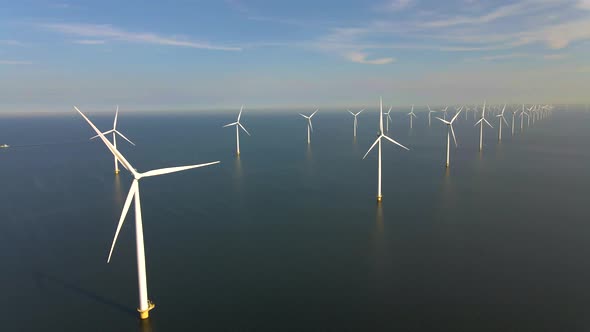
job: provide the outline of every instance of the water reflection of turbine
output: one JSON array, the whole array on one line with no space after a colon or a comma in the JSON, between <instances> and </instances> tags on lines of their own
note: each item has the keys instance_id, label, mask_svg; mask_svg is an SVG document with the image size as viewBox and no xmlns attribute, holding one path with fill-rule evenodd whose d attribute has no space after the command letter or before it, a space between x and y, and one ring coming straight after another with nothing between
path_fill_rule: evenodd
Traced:
<instances>
[{"instance_id":1,"label":"water reflection of turbine","mask_svg":"<svg viewBox=\"0 0 590 332\"><path fill-rule=\"evenodd\" d=\"M139 332L153 332L151 320L149 319L139 320Z\"/></svg>"}]
</instances>

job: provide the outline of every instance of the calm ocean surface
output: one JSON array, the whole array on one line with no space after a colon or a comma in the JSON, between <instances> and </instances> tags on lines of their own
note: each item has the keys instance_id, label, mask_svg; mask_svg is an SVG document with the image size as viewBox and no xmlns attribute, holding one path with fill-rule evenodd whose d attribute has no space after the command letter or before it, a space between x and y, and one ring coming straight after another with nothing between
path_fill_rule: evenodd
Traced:
<instances>
[{"instance_id":1,"label":"calm ocean surface","mask_svg":"<svg viewBox=\"0 0 590 332\"><path fill-rule=\"evenodd\" d=\"M495 129L486 128L484 153L477 152L479 131L472 114L459 116L455 128L459 147L452 150L450 171L444 170L446 128L436 119L428 129L426 112L418 111L413 130L409 129L407 116L396 112L389 135L412 150L408 152L384 141L383 150L383 204L377 206L377 152L361 159L376 137L378 114L374 108L359 115L359 138L352 139L352 116L345 112L320 112L314 117L311 147L306 146L306 122L295 111L275 114L244 111L242 122L253 136L241 135L241 158L235 158L235 129L220 127L235 120L235 114L120 113L118 129L137 144L136 148L118 139L121 151L138 171L220 160L220 165L140 180L149 297L156 305L148 322L140 322L136 310L138 300L133 211L129 213L109 265L105 261L132 178L125 169L115 177L112 157L101 141L87 141L95 133L77 113L56 116L0 118L0 144L11 144L10 149L0 149L0 331L588 331L590 327L590 125L590 112L559 111L512 137L508 128L500 145L497 141L497 117L488 117ZM113 113L88 115L103 130L111 129Z\"/></svg>"}]
</instances>

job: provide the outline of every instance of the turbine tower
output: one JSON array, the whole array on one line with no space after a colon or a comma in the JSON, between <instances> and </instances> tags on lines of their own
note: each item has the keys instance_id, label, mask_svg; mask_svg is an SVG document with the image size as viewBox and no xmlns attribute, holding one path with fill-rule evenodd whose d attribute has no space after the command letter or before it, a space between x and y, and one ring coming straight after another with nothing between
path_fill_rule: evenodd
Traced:
<instances>
[{"instance_id":1,"label":"turbine tower","mask_svg":"<svg viewBox=\"0 0 590 332\"><path fill-rule=\"evenodd\" d=\"M116 129L118 116L119 107L117 104L116 108L116 112L113 125L113 129L102 133L104 135L108 135L106 134L112 133L113 139L113 145L116 149L117 144L116 141L116 135L120 136L134 146L136 145L132 142ZM118 162L116 157L114 157L115 170L115 174L119 174ZM89 139L94 139L100 136L96 135L92 137Z\"/></svg>"},{"instance_id":2,"label":"turbine tower","mask_svg":"<svg viewBox=\"0 0 590 332\"><path fill-rule=\"evenodd\" d=\"M479 151L482 151L483 147L483 124L484 122L492 128L494 127L485 119L486 102L484 100L484 103L482 113L480 120L476 122L474 126L478 126L476 125L480 124L480 138Z\"/></svg>"},{"instance_id":3,"label":"turbine tower","mask_svg":"<svg viewBox=\"0 0 590 332\"><path fill-rule=\"evenodd\" d=\"M414 117L418 118L417 117L414 112L414 105L412 105L411 111L408 115L410 119L410 129L414 128L413 127L413 117Z\"/></svg>"},{"instance_id":4,"label":"turbine tower","mask_svg":"<svg viewBox=\"0 0 590 332\"><path fill-rule=\"evenodd\" d=\"M401 147L404 149L409 150L409 149L392 139L387 136L383 133L383 113L382 100L380 97L380 128L379 126L380 131L378 137L369 149L363 158L363 161L370 151L378 144L378 187L377 202L382 202L381 183L382 173L381 142L383 138L384 138Z\"/></svg>"},{"instance_id":5,"label":"turbine tower","mask_svg":"<svg viewBox=\"0 0 590 332\"><path fill-rule=\"evenodd\" d=\"M357 113L356 114L348 110L350 114L354 116L353 131L353 136L356 137L357 135L357 129L358 125L357 116L361 114L364 110L364 108Z\"/></svg>"},{"instance_id":6,"label":"turbine tower","mask_svg":"<svg viewBox=\"0 0 590 332\"><path fill-rule=\"evenodd\" d=\"M447 148L446 163L446 167L448 168L450 164L450 134L452 134L455 144L456 148L457 147L457 143L455 135L453 128L453 123L456 119L462 110L462 106L454 116L451 121L447 121L438 117L435 117L442 122L447 125Z\"/></svg>"},{"instance_id":7,"label":"turbine tower","mask_svg":"<svg viewBox=\"0 0 590 332\"><path fill-rule=\"evenodd\" d=\"M250 136L250 134L240 122L240 120L243 109L244 106L242 105L236 122L224 125L223 127L235 126L236 128L236 140L237 148L236 153L238 157L240 154L240 149L239 130L240 128L245 131L248 136Z\"/></svg>"},{"instance_id":8,"label":"turbine tower","mask_svg":"<svg viewBox=\"0 0 590 332\"><path fill-rule=\"evenodd\" d=\"M504 117L504 113L506 108L506 104L505 104L500 114L499 114L495 116L499 118L499 133L498 140L501 141L502 139L502 125L503 121L508 127L508 124L505 118Z\"/></svg>"},{"instance_id":9,"label":"turbine tower","mask_svg":"<svg viewBox=\"0 0 590 332\"><path fill-rule=\"evenodd\" d=\"M300 115L308 120L307 133L307 141L309 145L310 143L310 130L313 131L313 128L311 120L313 116L317 113L319 109L317 109L309 116L307 116L300 113L298 114Z\"/></svg>"},{"instance_id":10,"label":"turbine tower","mask_svg":"<svg viewBox=\"0 0 590 332\"><path fill-rule=\"evenodd\" d=\"M126 169L130 171L134 178L129 192L124 205L123 209L115 234L107 261L109 263L118 236L132 201L134 200L137 260L139 293L139 305L138 310L141 319L148 319L149 313L155 306L148 298L144 243L140 198L139 187L139 180L145 177L149 177L177 172L195 168L203 167L219 163L218 161L197 165L165 168L139 173L124 157L106 138L88 118L74 105L76 110L89 124L99 136L106 146Z\"/></svg>"}]
</instances>

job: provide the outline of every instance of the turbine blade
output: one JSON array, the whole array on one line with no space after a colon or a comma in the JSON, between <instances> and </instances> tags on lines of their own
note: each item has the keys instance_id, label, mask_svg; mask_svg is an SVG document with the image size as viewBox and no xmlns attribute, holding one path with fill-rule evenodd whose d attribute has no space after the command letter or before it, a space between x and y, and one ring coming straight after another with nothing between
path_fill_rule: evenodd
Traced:
<instances>
[{"instance_id":1,"label":"turbine blade","mask_svg":"<svg viewBox=\"0 0 590 332\"><path fill-rule=\"evenodd\" d=\"M453 123L460 113L461 113L462 109L462 107L455 115L450 122L451 123Z\"/></svg>"},{"instance_id":2,"label":"turbine blade","mask_svg":"<svg viewBox=\"0 0 590 332\"><path fill-rule=\"evenodd\" d=\"M427 106L430 112L433 112L428 104Z\"/></svg>"},{"instance_id":3,"label":"turbine blade","mask_svg":"<svg viewBox=\"0 0 590 332\"><path fill-rule=\"evenodd\" d=\"M133 199L136 193L137 189L137 181L134 180L130 189L123 208L112 243L107 261L109 263L120 231L124 222L130 206Z\"/></svg>"},{"instance_id":4,"label":"turbine blade","mask_svg":"<svg viewBox=\"0 0 590 332\"><path fill-rule=\"evenodd\" d=\"M309 119L309 117L300 113L298 114L307 119Z\"/></svg>"},{"instance_id":5,"label":"turbine blade","mask_svg":"<svg viewBox=\"0 0 590 332\"><path fill-rule=\"evenodd\" d=\"M364 160L368 154L374 147L379 141L383 135L382 135L380 136L376 139L376 140L371 146L366 153L362 159Z\"/></svg>"},{"instance_id":6,"label":"turbine blade","mask_svg":"<svg viewBox=\"0 0 590 332\"><path fill-rule=\"evenodd\" d=\"M117 104L116 108L116 112L113 125L113 129L116 129L118 115L119 107Z\"/></svg>"},{"instance_id":7,"label":"turbine blade","mask_svg":"<svg viewBox=\"0 0 590 332\"><path fill-rule=\"evenodd\" d=\"M244 105L242 105L240 109L239 116L238 114L237 122L239 123L243 109Z\"/></svg>"},{"instance_id":8,"label":"turbine blade","mask_svg":"<svg viewBox=\"0 0 590 332\"><path fill-rule=\"evenodd\" d=\"M493 127L484 117L483 119L488 126L490 126L490 128L494 128Z\"/></svg>"},{"instance_id":9,"label":"turbine blade","mask_svg":"<svg viewBox=\"0 0 590 332\"><path fill-rule=\"evenodd\" d=\"M233 123L227 124L221 127L223 127L223 128L235 125L239 124L236 122Z\"/></svg>"},{"instance_id":10,"label":"turbine blade","mask_svg":"<svg viewBox=\"0 0 590 332\"><path fill-rule=\"evenodd\" d=\"M114 131L124 139L130 143L131 144L135 146L135 144L127 138L121 133L118 131L116 130Z\"/></svg>"},{"instance_id":11,"label":"turbine blade","mask_svg":"<svg viewBox=\"0 0 590 332\"><path fill-rule=\"evenodd\" d=\"M310 118L312 118L319 110L320 109L316 109L309 117Z\"/></svg>"},{"instance_id":12,"label":"turbine blade","mask_svg":"<svg viewBox=\"0 0 590 332\"><path fill-rule=\"evenodd\" d=\"M110 130L105 132L101 133L104 135L106 135L113 132L115 130ZM99 135L96 135L92 137L89 139L91 140L99 137Z\"/></svg>"},{"instance_id":13,"label":"turbine blade","mask_svg":"<svg viewBox=\"0 0 590 332\"><path fill-rule=\"evenodd\" d=\"M455 145L457 148L457 143L454 131L452 124L451 123L450 128L454 141Z\"/></svg>"},{"instance_id":14,"label":"turbine blade","mask_svg":"<svg viewBox=\"0 0 590 332\"><path fill-rule=\"evenodd\" d=\"M473 125L476 126L482 122L483 120L483 118L482 118Z\"/></svg>"},{"instance_id":15,"label":"turbine blade","mask_svg":"<svg viewBox=\"0 0 590 332\"><path fill-rule=\"evenodd\" d=\"M249 133L241 123L238 123L238 124L241 128L242 129L250 136L251 136Z\"/></svg>"},{"instance_id":16,"label":"turbine blade","mask_svg":"<svg viewBox=\"0 0 590 332\"><path fill-rule=\"evenodd\" d=\"M358 115L364 111L366 109L362 109L356 114Z\"/></svg>"},{"instance_id":17,"label":"turbine blade","mask_svg":"<svg viewBox=\"0 0 590 332\"><path fill-rule=\"evenodd\" d=\"M451 124L451 123L441 118L437 117L434 117L437 119L446 124Z\"/></svg>"},{"instance_id":18,"label":"turbine blade","mask_svg":"<svg viewBox=\"0 0 590 332\"><path fill-rule=\"evenodd\" d=\"M308 117L308 122L311 130L313 133L313 126L311 120L311 116L309 119Z\"/></svg>"},{"instance_id":19,"label":"turbine blade","mask_svg":"<svg viewBox=\"0 0 590 332\"><path fill-rule=\"evenodd\" d=\"M503 121L506 125L507 126L509 126L508 123L504 117L503 115L502 117L501 117Z\"/></svg>"},{"instance_id":20,"label":"turbine blade","mask_svg":"<svg viewBox=\"0 0 590 332\"><path fill-rule=\"evenodd\" d=\"M134 175L138 174L137 173L130 163L126 160L122 154L114 147L98 129L75 105L74 107L76 110L89 124L95 131L99 136L104 143L111 152L124 166L127 169Z\"/></svg>"},{"instance_id":21,"label":"turbine blade","mask_svg":"<svg viewBox=\"0 0 590 332\"><path fill-rule=\"evenodd\" d=\"M175 167L166 168L154 170L149 171L142 173L139 174L139 178L145 177L149 177L154 176L166 174L182 171L190 169L203 167L211 165L220 163L220 161L216 161L214 162L206 163L204 164L194 165Z\"/></svg>"},{"instance_id":22,"label":"turbine blade","mask_svg":"<svg viewBox=\"0 0 590 332\"><path fill-rule=\"evenodd\" d=\"M349 110L347 111L352 115L356 117L356 114L355 114Z\"/></svg>"},{"instance_id":23,"label":"turbine blade","mask_svg":"<svg viewBox=\"0 0 590 332\"><path fill-rule=\"evenodd\" d=\"M385 135L383 135L383 137L395 144L403 148L404 149L409 151L409 149L396 141Z\"/></svg>"}]
</instances>

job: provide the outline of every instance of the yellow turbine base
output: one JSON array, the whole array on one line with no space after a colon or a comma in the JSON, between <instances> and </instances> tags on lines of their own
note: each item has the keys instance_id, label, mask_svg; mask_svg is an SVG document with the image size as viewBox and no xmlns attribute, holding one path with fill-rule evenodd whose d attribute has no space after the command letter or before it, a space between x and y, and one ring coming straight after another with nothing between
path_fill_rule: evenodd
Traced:
<instances>
[{"instance_id":1,"label":"yellow turbine base","mask_svg":"<svg viewBox=\"0 0 590 332\"><path fill-rule=\"evenodd\" d=\"M377 196L377 202L380 203L382 202L382 196Z\"/></svg>"},{"instance_id":2,"label":"yellow turbine base","mask_svg":"<svg viewBox=\"0 0 590 332\"><path fill-rule=\"evenodd\" d=\"M155 304L152 302L148 300L148 307L147 309L142 311L142 310L138 308L137 310L140 314L140 319L145 319L149 318L149 311L150 311L155 308Z\"/></svg>"},{"instance_id":3,"label":"yellow turbine base","mask_svg":"<svg viewBox=\"0 0 590 332\"><path fill-rule=\"evenodd\" d=\"M115 174L119 174L120 171L119 170L115 170Z\"/></svg>"}]
</instances>

